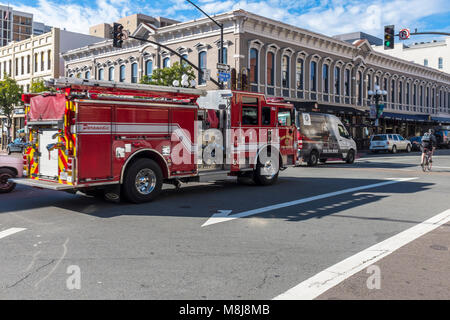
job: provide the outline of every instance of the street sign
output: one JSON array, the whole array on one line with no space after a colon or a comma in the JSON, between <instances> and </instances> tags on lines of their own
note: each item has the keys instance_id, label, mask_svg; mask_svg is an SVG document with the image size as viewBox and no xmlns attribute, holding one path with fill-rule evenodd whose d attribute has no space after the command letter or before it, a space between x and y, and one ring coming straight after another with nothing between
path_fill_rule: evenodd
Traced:
<instances>
[{"instance_id":1,"label":"street sign","mask_svg":"<svg viewBox=\"0 0 450 320\"><path fill-rule=\"evenodd\" d=\"M399 31L399 39L402 40L406 40L410 38L410 30L408 28L404 28Z\"/></svg>"},{"instance_id":2,"label":"street sign","mask_svg":"<svg viewBox=\"0 0 450 320\"><path fill-rule=\"evenodd\" d=\"M206 81L210 81L211 75L211 70L209 69L207 69L205 73L204 71L204 80Z\"/></svg>"},{"instance_id":3,"label":"street sign","mask_svg":"<svg viewBox=\"0 0 450 320\"><path fill-rule=\"evenodd\" d=\"M231 69L230 65L219 63L217 63L217 70L220 72L225 72L229 73Z\"/></svg>"},{"instance_id":4,"label":"street sign","mask_svg":"<svg viewBox=\"0 0 450 320\"><path fill-rule=\"evenodd\" d=\"M226 72L219 72L218 75L218 80L221 82L228 82L231 78L231 74Z\"/></svg>"},{"instance_id":5,"label":"street sign","mask_svg":"<svg viewBox=\"0 0 450 320\"><path fill-rule=\"evenodd\" d=\"M375 105L371 105L370 108L370 117L371 119L375 119L377 114L377 110Z\"/></svg>"}]
</instances>

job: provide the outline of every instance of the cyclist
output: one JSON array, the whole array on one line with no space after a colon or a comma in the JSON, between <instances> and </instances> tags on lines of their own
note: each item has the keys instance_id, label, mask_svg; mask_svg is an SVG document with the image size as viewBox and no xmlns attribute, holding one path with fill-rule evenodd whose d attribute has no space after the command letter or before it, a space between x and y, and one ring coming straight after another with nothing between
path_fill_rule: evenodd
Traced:
<instances>
[{"instance_id":1,"label":"cyclist","mask_svg":"<svg viewBox=\"0 0 450 320\"><path fill-rule=\"evenodd\" d=\"M430 163L432 163L432 156L436 147L437 143L436 137L435 137L433 129L429 129L429 131L425 133L422 139L421 147L422 151L421 161L421 165L423 165L424 161L425 154L430 151Z\"/></svg>"}]
</instances>

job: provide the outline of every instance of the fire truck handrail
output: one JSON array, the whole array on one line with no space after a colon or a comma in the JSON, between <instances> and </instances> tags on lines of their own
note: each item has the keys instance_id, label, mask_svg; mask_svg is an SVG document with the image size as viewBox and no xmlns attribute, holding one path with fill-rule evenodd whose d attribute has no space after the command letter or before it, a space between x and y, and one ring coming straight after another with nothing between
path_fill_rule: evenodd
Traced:
<instances>
[{"instance_id":1,"label":"fire truck handrail","mask_svg":"<svg viewBox=\"0 0 450 320\"><path fill-rule=\"evenodd\" d=\"M123 94L128 90L133 92L133 94L138 93L146 95L153 93L158 94L172 95L176 98L176 95L191 96L205 96L207 92L204 90L192 88L162 86L143 84L125 83L121 82L98 80L84 79L69 77L59 77L61 78L47 80L45 83L46 86L51 87L60 88L58 89L71 88L81 90L91 90L108 91L108 89L115 92Z\"/></svg>"}]
</instances>

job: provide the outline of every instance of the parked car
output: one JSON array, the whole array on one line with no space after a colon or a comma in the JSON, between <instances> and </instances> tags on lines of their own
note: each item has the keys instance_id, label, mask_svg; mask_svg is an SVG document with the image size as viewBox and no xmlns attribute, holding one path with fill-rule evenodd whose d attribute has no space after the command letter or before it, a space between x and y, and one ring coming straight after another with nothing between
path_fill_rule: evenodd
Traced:
<instances>
[{"instance_id":1,"label":"parked car","mask_svg":"<svg viewBox=\"0 0 450 320\"><path fill-rule=\"evenodd\" d=\"M412 150L413 151L419 151L421 150L420 146L422 142L422 136L414 136L407 139L411 142Z\"/></svg>"},{"instance_id":2,"label":"parked car","mask_svg":"<svg viewBox=\"0 0 450 320\"><path fill-rule=\"evenodd\" d=\"M411 141L404 139L401 135L397 134L378 134L373 136L372 136L369 149L374 153L381 151L396 153L399 151L405 151L409 153L412 149Z\"/></svg>"},{"instance_id":3,"label":"parked car","mask_svg":"<svg viewBox=\"0 0 450 320\"><path fill-rule=\"evenodd\" d=\"M8 179L18 177L22 177L23 169L23 159L18 157L8 156L0 156L0 193L5 193L13 191L15 187L15 183L8 181Z\"/></svg>"},{"instance_id":4,"label":"parked car","mask_svg":"<svg viewBox=\"0 0 450 320\"><path fill-rule=\"evenodd\" d=\"M323 163L330 158L338 158L350 164L355 161L357 150L356 144L338 117L330 114L316 113L297 112L296 119L296 123L298 130L298 147L299 151L298 158L301 159L310 166L315 166L319 161Z\"/></svg>"},{"instance_id":5,"label":"parked car","mask_svg":"<svg viewBox=\"0 0 450 320\"><path fill-rule=\"evenodd\" d=\"M22 152L24 147L26 143L25 139L21 138L16 138L15 140L7 145L7 152L9 156L12 152Z\"/></svg>"}]
</instances>

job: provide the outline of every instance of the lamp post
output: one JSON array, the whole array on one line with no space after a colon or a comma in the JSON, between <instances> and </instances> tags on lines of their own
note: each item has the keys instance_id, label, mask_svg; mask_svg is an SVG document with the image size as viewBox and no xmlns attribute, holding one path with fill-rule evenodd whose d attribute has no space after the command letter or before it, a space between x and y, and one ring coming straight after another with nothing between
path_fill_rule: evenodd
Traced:
<instances>
[{"instance_id":1,"label":"lamp post","mask_svg":"<svg viewBox=\"0 0 450 320\"><path fill-rule=\"evenodd\" d=\"M373 99L375 103L376 111L375 122L375 126L378 127L379 123L379 119L382 114L384 108L384 104L379 103L384 99L386 101L387 91L383 90L380 89L379 85L375 85L374 90L370 90L368 91L368 95L372 101L372 99Z\"/></svg>"},{"instance_id":2,"label":"lamp post","mask_svg":"<svg viewBox=\"0 0 450 320\"><path fill-rule=\"evenodd\" d=\"M201 12L207 17L215 24L220 28L220 52L218 58L218 62L219 64L223 64L223 24L218 22L210 16L198 6L196 4L189 0L185 0L188 2ZM220 87L220 89L223 89L223 82L221 81L219 81Z\"/></svg>"}]
</instances>

